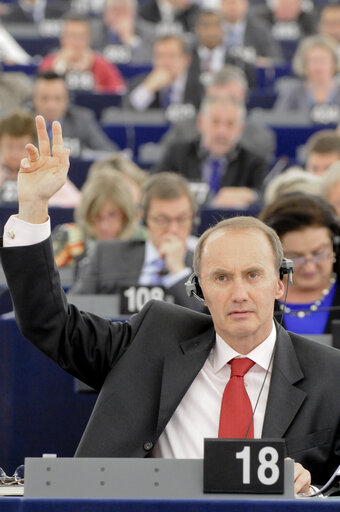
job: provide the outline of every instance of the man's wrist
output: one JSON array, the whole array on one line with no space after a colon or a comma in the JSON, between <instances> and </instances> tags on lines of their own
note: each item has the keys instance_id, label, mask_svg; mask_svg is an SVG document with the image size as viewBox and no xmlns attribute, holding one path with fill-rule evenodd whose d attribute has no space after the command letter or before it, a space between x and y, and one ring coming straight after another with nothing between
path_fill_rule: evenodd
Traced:
<instances>
[{"instance_id":1,"label":"man's wrist","mask_svg":"<svg viewBox=\"0 0 340 512\"><path fill-rule=\"evenodd\" d=\"M29 201L27 202L19 201L19 207L18 218L28 223L35 224L41 224L45 223L48 218L48 200L37 200L35 201Z\"/></svg>"}]
</instances>

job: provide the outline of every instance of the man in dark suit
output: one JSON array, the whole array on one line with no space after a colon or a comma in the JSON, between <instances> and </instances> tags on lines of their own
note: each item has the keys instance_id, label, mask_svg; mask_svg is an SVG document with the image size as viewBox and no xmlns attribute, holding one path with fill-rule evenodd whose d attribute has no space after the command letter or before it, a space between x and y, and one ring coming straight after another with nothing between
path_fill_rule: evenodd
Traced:
<instances>
[{"instance_id":1,"label":"man in dark suit","mask_svg":"<svg viewBox=\"0 0 340 512\"><path fill-rule=\"evenodd\" d=\"M139 15L141 18L158 26L157 29L161 31L163 27L168 29L182 30L185 32L192 32L194 27L198 8L192 0L147 0L139 3Z\"/></svg>"},{"instance_id":2,"label":"man in dark suit","mask_svg":"<svg viewBox=\"0 0 340 512\"><path fill-rule=\"evenodd\" d=\"M245 107L234 98L228 97L206 97L202 105L197 121L198 130L200 135L190 141L181 142L177 141L169 145L161 160L155 167L155 171L172 171L180 173L190 181L203 181L209 184L214 205L231 207L232 206L245 207L257 200L267 169L267 164L263 158L246 149L239 143L244 129Z\"/></svg>"},{"instance_id":3,"label":"man in dark suit","mask_svg":"<svg viewBox=\"0 0 340 512\"><path fill-rule=\"evenodd\" d=\"M234 55L244 59L247 62L255 63L258 65L265 65L273 61L282 59L282 53L279 45L272 35L270 26L255 16L248 15L249 5L248 0L221 0L221 12L224 19L225 37L225 43L230 52Z\"/></svg>"},{"instance_id":4,"label":"man in dark suit","mask_svg":"<svg viewBox=\"0 0 340 512\"><path fill-rule=\"evenodd\" d=\"M208 231L202 236L195 252L196 292L210 309L212 317L158 301L150 302L127 323L114 323L80 311L68 304L60 286L49 239L48 199L65 181L68 168L68 151L64 149L60 124L54 123L52 157L43 118L37 117L37 125L40 151L31 145L27 148L29 157L22 161L19 176L19 215L10 218L5 227L1 256L19 324L24 335L67 371L100 390L100 395L77 452L78 456L144 457L148 455L167 457L203 457L203 437L217 437L222 390L230 378L229 362L245 356L254 363L244 378L254 415L251 419L255 437L277 437L285 439L287 455L295 458L295 492L308 492L311 471L314 481L324 482L340 463L340 395L335 392L340 386L340 352L284 330L273 323L274 300L282 296L284 288L280 276L283 250L275 232L254 218L236 218L227 220ZM230 420L234 423L234 415L223 411Z\"/></svg>"},{"instance_id":5,"label":"man in dark suit","mask_svg":"<svg viewBox=\"0 0 340 512\"><path fill-rule=\"evenodd\" d=\"M171 105L191 104L197 109L200 103L202 91L198 75L188 73L190 62L190 52L186 43L181 35L168 34L158 37L153 44L153 69L147 76L139 77L133 82L128 99L129 106L139 111L145 111L149 109L166 109Z\"/></svg>"},{"instance_id":6,"label":"man in dark suit","mask_svg":"<svg viewBox=\"0 0 340 512\"><path fill-rule=\"evenodd\" d=\"M164 286L165 298L177 304L200 310L204 309L203 305L192 301L186 294L184 284L192 272L193 252L198 239L190 235L196 210L195 200L186 181L183 177L170 173L160 173L149 178L143 188L141 200L141 215L149 231L149 237L148 241L140 240L123 240L98 243L91 256L82 263L77 280L71 292L78 294L105 294L118 293L132 286Z\"/></svg>"},{"instance_id":7,"label":"man in dark suit","mask_svg":"<svg viewBox=\"0 0 340 512\"><path fill-rule=\"evenodd\" d=\"M33 95L33 109L36 114L42 114L48 124L48 128L51 133L52 120L58 119L62 124L65 142L71 151L71 157L77 158L81 157L83 151L89 149L94 151L109 152L117 150L117 146L109 139L98 124L92 111L87 108L74 105L70 102L66 81L64 77L53 72L45 72L37 75L34 86Z\"/></svg>"}]
</instances>

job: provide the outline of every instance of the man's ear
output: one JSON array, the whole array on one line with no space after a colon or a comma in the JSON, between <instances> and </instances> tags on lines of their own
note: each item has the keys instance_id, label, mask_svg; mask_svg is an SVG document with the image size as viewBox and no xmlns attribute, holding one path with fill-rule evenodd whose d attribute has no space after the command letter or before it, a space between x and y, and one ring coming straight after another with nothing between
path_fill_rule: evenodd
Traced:
<instances>
[{"instance_id":1,"label":"man's ear","mask_svg":"<svg viewBox=\"0 0 340 512\"><path fill-rule=\"evenodd\" d=\"M282 279L279 278L277 282L277 290L275 295L275 299L277 300L283 297L285 291L285 287L283 282Z\"/></svg>"}]
</instances>

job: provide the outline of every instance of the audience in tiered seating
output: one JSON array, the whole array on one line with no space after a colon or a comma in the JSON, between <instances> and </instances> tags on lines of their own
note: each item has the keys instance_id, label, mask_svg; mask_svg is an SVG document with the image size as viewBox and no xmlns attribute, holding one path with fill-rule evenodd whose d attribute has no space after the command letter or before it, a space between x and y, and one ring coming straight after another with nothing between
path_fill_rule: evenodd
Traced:
<instances>
[{"instance_id":1,"label":"audience in tiered seating","mask_svg":"<svg viewBox=\"0 0 340 512\"><path fill-rule=\"evenodd\" d=\"M9 13L3 17L3 21L5 24L10 23L25 23L37 25L43 20L51 19L56 20L60 19L68 8L69 4L68 0L55 0L51 1L39 0L19 0L12 4Z\"/></svg>"},{"instance_id":2,"label":"audience in tiered seating","mask_svg":"<svg viewBox=\"0 0 340 512\"><path fill-rule=\"evenodd\" d=\"M292 259L294 263L294 274L293 283L289 285L286 306L283 302L277 303L277 310L279 317L283 313L283 323L287 329L296 333L311 334L321 334L331 332L331 324L332 320L339 317L339 309L329 309L335 306L340 307L340 290L338 285L339 273L339 261L338 257L339 245L339 228L338 219L334 210L325 200L318 196L301 193L283 195L271 204L260 214L260 218L277 232L282 243L285 257ZM284 285L288 286L287 278Z\"/></svg>"},{"instance_id":3,"label":"audience in tiered seating","mask_svg":"<svg viewBox=\"0 0 340 512\"><path fill-rule=\"evenodd\" d=\"M168 34L160 36L156 39L153 45L153 67L151 72L147 76L139 77L131 85L131 91L128 98L129 105L137 111L145 111L149 109L162 109L166 110L171 105L178 105L189 104L196 108L199 106L201 99L201 87L199 77L199 73L194 74L188 72L191 60L189 47L181 35Z\"/></svg>"},{"instance_id":4,"label":"audience in tiered seating","mask_svg":"<svg viewBox=\"0 0 340 512\"><path fill-rule=\"evenodd\" d=\"M247 62L256 63L260 65L267 64L273 60L278 60L282 58L282 53L279 45L272 36L269 25L258 18L249 14L249 4L248 0L221 0L221 11L224 22L224 40L227 47L232 54L243 59Z\"/></svg>"},{"instance_id":5,"label":"audience in tiered seating","mask_svg":"<svg viewBox=\"0 0 340 512\"><path fill-rule=\"evenodd\" d=\"M296 48L298 43L303 37L316 33L316 19L314 11L305 11L303 0L272 0L271 2L259 7L256 11L257 15L271 26L271 32L275 40L280 44L285 60L290 61Z\"/></svg>"},{"instance_id":6,"label":"audience in tiered seating","mask_svg":"<svg viewBox=\"0 0 340 512\"><path fill-rule=\"evenodd\" d=\"M41 63L40 70L45 71L52 70L60 74L65 74L70 89L78 89L97 92L118 93L123 93L125 90L125 85L121 75L118 69L101 55L91 49L91 29L90 22L76 14L68 16L63 23L60 40L60 49L54 53L47 55Z\"/></svg>"},{"instance_id":7,"label":"audience in tiered seating","mask_svg":"<svg viewBox=\"0 0 340 512\"><path fill-rule=\"evenodd\" d=\"M210 73L205 80L205 96L220 97L230 96L241 103L245 105L248 92L247 78L241 68L231 65L226 65L218 71ZM259 155L269 162L273 162L276 145L275 134L269 127L253 118L247 116L244 121L244 127L240 142L244 148ZM184 119L178 122L171 127L162 139L161 144L164 148L166 152L170 144L186 141L191 141L199 136L197 125L197 118Z\"/></svg>"},{"instance_id":8,"label":"audience in tiered seating","mask_svg":"<svg viewBox=\"0 0 340 512\"><path fill-rule=\"evenodd\" d=\"M52 234L56 262L59 268L68 265L75 265L83 258L90 255L97 240L107 240L137 238L146 238L147 230L138 225L137 213L129 187L119 171L100 169L91 175L81 189L81 200L75 211L75 223L64 224L56 227Z\"/></svg>"},{"instance_id":9,"label":"audience in tiered seating","mask_svg":"<svg viewBox=\"0 0 340 512\"><path fill-rule=\"evenodd\" d=\"M25 155L25 146L30 143L35 143L36 135L34 120L31 114L25 111L15 111L0 120L0 147L1 161L0 184L1 185L0 194L1 202L13 202L17 201L17 176L21 160ZM69 179L68 179L63 187L50 199L50 206L72 207L76 206L80 198L80 194L78 190Z\"/></svg>"},{"instance_id":10,"label":"audience in tiered seating","mask_svg":"<svg viewBox=\"0 0 340 512\"><path fill-rule=\"evenodd\" d=\"M278 175L271 180L265 189L263 195L263 201L266 206L274 202L282 196L290 193L299 192L309 194L320 195L323 184L323 179L319 176L307 172L302 168L297 166L293 166L288 168L285 172Z\"/></svg>"},{"instance_id":11,"label":"audience in tiered seating","mask_svg":"<svg viewBox=\"0 0 340 512\"><path fill-rule=\"evenodd\" d=\"M192 32L195 24L198 8L196 4L193 0L143 0L139 5L139 14L141 18L156 25L156 30L158 33L167 32L170 30L177 31Z\"/></svg>"},{"instance_id":12,"label":"audience in tiered seating","mask_svg":"<svg viewBox=\"0 0 340 512\"><path fill-rule=\"evenodd\" d=\"M319 176L323 175L332 164L340 160L340 136L335 131L327 130L320 130L311 136L306 143L306 171Z\"/></svg>"},{"instance_id":13,"label":"audience in tiered seating","mask_svg":"<svg viewBox=\"0 0 340 512\"><path fill-rule=\"evenodd\" d=\"M162 159L156 167L156 171L167 171L171 170L181 174L191 181L202 181L208 183L213 200L213 204L217 206L228 206L245 207L257 200L267 171L267 165L264 159L244 148L240 142L244 130L245 110L244 105L231 97L206 97L202 105L197 121L199 136L190 141L178 142L169 145Z\"/></svg>"},{"instance_id":14,"label":"audience in tiered seating","mask_svg":"<svg viewBox=\"0 0 340 512\"><path fill-rule=\"evenodd\" d=\"M275 109L280 112L286 112L290 111L305 116L306 121L310 117L312 121L319 123L337 123L339 119L340 95L340 86L336 76L339 70L339 60L338 47L334 40L327 38L326 36L316 35L304 39L300 44L293 60L293 68L296 74L299 78L290 82L284 80L279 88L279 95L275 105Z\"/></svg>"},{"instance_id":15,"label":"audience in tiered seating","mask_svg":"<svg viewBox=\"0 0 340 512\"><path fill-rule=\"evenodd\" d=\"M154 30L151 24L136 16L137 6L137 0L106 0L105 2L102 20L96 24L92 31L92 47L103 54L110 62L117 63L131 63L133 64L150 63L152 54L152 42L154 35Z\"/></svg>"},{"instance_id":16,"label":"audience in tiered seating","mask_svg":"<svg viewBox=\"0 0 340 512\"><path fill-rule=\"evenodd\" d=\"M76 158L80 157L85 150L90 149L94 151L105 152L111 152L117 149L116 145L108 138L97 122L93 113L90 109L72 104L70 99L66 81L63 75L59 75L51 71L38 74L35 80L34 86L32 106L34 113L43 115L48 124L51 136L51 128L53 120L60 120L65 138L65 145L70 148L70 156Z\"/></svg>"},{"instance_id":17,"label":"audience in tiered seating","mask_svg":"<svg viewBox=\"0 0 340 512\"><path fill-rule=\"evenodd\" d=\"M320 14L319 29L320 34L333 38L338 45L339 48L340 44L340 4L330 3L329 5L325 5Z\"/></svg>"},{"instance_id":18,"label":"audience in tiered seating","mask_svg":"<svg viewBox=\"0 0 340 512\"><path fill-rule=\"evenodd\" d=\"M91 256L80 269L79 276L71 292L84 294L95 293L117 293L132 286L154 286L164 288L166 294L164 299L185 306L202 310L203 305L195 301L190 300L185 291L184 283L192 272L193 250L198 240L190 235L196 211L196 206L194 198L185 179L173 173L164 173L150 177L144 186L141 201L141 216L149 231L149 239L145 241L135 240L115 242L99 242Z\"/></svg>"}]
</instances>

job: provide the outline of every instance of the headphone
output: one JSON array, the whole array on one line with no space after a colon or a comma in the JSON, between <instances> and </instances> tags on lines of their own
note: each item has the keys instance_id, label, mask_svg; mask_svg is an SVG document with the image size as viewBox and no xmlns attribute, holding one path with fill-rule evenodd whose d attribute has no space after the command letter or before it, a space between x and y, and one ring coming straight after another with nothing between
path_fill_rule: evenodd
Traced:
<instances>
[{"instance_id":1,"label":"headphone","mask_svg":"<svg viewBox=\"0 0 340 512\"><path fill-rule=\"evenodd\" d=\"M186 292L189 297L194 296L199 302L206 303L204 298L202 289L199 283L199 279L196 273L192 273L188 279L185 283ZM284 275L288 275L290 282L292 282L292 275L294 271L294 264L292 260L287 258L283 258L279 271L280 279L283 279Z\"/></svg>"}]
</instances>

